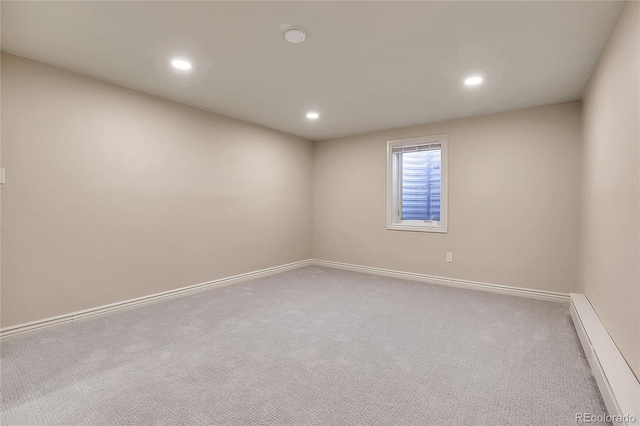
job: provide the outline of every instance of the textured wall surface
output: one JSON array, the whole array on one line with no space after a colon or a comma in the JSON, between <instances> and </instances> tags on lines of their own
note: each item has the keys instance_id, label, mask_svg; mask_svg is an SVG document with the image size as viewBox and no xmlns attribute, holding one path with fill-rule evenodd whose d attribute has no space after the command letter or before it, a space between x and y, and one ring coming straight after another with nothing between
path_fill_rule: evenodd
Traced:
<instances>
[{"instance_id":1,"label":"textured wall surface","mask_svg":"<svg viewBox=\"0 0 640 426\"><path fill-rule=\"evenodd\" d=\"M314 258L519 287L568 293L577 289L580 175L580 142L581 114L580 101L491 115L323 141L314 144ZM447 234L386 230L386 142L389 140L448 133L449 179L449 221ZM454 263L445 263L445 252L453 252Z\"/></svg>"},{"instance_id":2,"label":"textured wall surface","mask_svg":"<svg viewBox=\"0 0 640 426\"><path fill-rule=\"evenodd\" d=\"M220 116L11 55L2 54L2 152L8 179L2 194L2 327L62 314L308 258L311 254L311 189L312 143L306 140Z\"/></svg>"},{"instance_id":3,"label":"textured wall surface","mask_svg":"<svg viewBox=\"0 0 640 426\"><path fill-rule=\"evenodd\" d=\"M593 76L584 98L584 177L582 262L580 292L586 294L604 325L637 377L640 377L640 152L640 57L640 2L629 2L626 7Z\"/></svg>"}]
</instances>

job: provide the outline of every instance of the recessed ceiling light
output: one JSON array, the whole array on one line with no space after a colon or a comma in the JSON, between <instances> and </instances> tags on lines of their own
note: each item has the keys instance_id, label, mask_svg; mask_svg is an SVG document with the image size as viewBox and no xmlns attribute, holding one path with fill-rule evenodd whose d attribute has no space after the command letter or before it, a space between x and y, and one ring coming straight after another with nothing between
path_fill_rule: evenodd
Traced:
<instances>
[{"instance_id":1,"label":"recessed ceiling light","mask_svg":"<svg viewBox=\"0 0 640 426\"><path fill-rule=\"evenodd\" d=\"M306 114L307 119L311 120L315 120L319 118L319 113L317 112L311 111Z\"/></svg>"},{"instance_id":2,"label":"recessed ceiling light","mask_svg":"<svg viewBox=\"0 0 640 426\"><path fill-rule=\"evenodd\" d=\"M286 40L292 43L302 43L306 38L306 32L301 28L293 28L286 30L284 33Z\"/></svg>"},{"instance_id":3,"label":"recessed ceiling light","mask_svg":"<svg viewBox=\"0 0 640 426\"><path fill-rule=\"evenodd\" d=\"M175 68L179 70L183 70L184 71L192 69L192 65L189 61L182 59L181 59L176 58L171 61L171 65Z\"/></svg>"},{"instance_id":4,"label":"recessed ceiling light","mask_svg":"<svg viewBox=\"0 0 640 426\"><path fill-rule=\"evenodd\" d=\"M469 77L464 80L464 84L467 86L474 86L478 85L482 83L484 79L480 76L473 76Z\"/></svg>"}]
</instances>

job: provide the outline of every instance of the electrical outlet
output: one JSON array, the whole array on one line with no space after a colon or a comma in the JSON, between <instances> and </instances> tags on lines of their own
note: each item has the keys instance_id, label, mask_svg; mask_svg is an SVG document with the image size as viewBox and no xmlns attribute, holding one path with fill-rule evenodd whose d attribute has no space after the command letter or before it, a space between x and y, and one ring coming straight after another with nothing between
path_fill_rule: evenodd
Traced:
<instances>
[{"instance_id":1,"label":"electrical outlet","mask_svg":"<svg viewBox=\"0 0 640 426\"><path fill-rule=\"evenodd\" d=\"M446 255L446 262L451 262L449 263L453 262L453 253L449 252L447 252Z\"/></svg>"}]
</instances>

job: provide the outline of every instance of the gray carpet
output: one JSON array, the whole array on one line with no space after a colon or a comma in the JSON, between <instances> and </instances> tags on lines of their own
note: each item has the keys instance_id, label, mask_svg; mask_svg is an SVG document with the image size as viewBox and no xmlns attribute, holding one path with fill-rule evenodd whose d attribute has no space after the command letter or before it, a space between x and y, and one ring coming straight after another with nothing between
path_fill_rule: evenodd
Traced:
<instances>
[{"instance_id":1,"label":"gray carpet","mask_svg":"<svg viewBox=\"0 0 640 426\"><path fill-rule=\"evenodd\" d=\"M309 267L183 298L3 343L1 349L2 425L45 425L68 424L99 425L179 425L196 424L231 425L575 425L575 413L606 413L565 304L425 284L316 267Z\"/></svg>"}]
</instances>

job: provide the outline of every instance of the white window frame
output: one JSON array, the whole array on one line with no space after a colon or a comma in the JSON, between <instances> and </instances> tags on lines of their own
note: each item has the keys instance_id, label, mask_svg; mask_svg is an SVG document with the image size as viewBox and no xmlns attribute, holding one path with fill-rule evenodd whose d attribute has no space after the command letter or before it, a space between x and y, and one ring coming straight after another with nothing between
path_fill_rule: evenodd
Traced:
<instances>
[{"instance_id":1,"label":"white window frame","mask_svg":"<svg viewBox=\"0 0 640 426\"><path fill-rule=\"evenodd\" d=\"M447 233L448 191L448 159L447 134L436 135L388 141L387 146L387 229L390 230ZM441 196L440 221L401 220L401 198L401 187L400 169L398 166L398 156L393 154L393 149L402 146L412 146L433 143L439 143L441 146Z\"/></svg>"}]
</instances>

